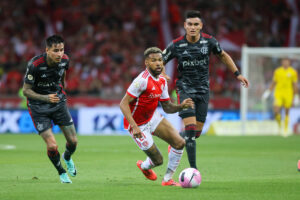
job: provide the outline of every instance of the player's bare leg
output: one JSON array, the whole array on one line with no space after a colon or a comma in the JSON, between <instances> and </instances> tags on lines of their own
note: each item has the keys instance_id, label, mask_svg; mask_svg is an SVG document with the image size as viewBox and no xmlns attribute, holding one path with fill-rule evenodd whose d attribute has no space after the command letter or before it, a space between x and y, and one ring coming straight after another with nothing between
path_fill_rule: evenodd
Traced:
<instances>
[{"instance_id":1,"label":"player's bare leg","mask_svg":"<svg viewBox=\"0 0 300 200\"><path fill-rule=\"evenodd\" d=\"M71 181L67 175L65 170L62 166L60 160L60 154L57 149L58 147L54 136L51 129L48 129L40 133L40 135L43 139L45 142L47 146L47 153L50 160L53 164L54 166L57 170L60 176L61 182L64 183L71 183Z\"/></svg>"},{"instance_id":2,"label":"player's bare leg","mask_svg":"<svg viewBox=\"0 0 300 200\"><path fill-rule=\"evenodd\" d=\"M157 176L153 170L150 169L153 168L157 166L162 165L163 161L163 158L160 152L154 143L149 149L143 151L148 155L146 156L148 156L145 161L140 161L142 160L137 161L137 165L139 169L140 169L147 179L152 180L154 180L153 181L157 179Z\"/></svg>"},{"instance_id":3,"label":"player's bare leg","mask_svg":"<svg viewBox=\"0 0 300 200\"><path fill-rule=\"evenodd\" d=\"M188 157L189 163L190 163L190 167L195 168L197 169L196 160L196 140L195 142L197 130L196 123L196 117L194 116L190 117L188 117L183 119L184 125L185 125L185 129L184 134L181 135L184 137L186 144L186 149Z\"/></svg>"},{"instance_id":4,"label":"player's bare leg","mask_svg":"<svg viewBox=\"0 0 300 200\"><path fill-rule=\"evenodd\" d=\"M73 123L72 125L66 126L60 126L61 129L67 141L66 145L66 149L62 156L67 166L68 171L70 175L74 177L77 173L74 162L73 161L71 157L71 155L75 152L77 145L77 140L76 131Z\"/></svg>"},{"instance_id":5,"label":"player's bare leg","mask_svg":"<svg viewBox=\"0 0 300 200\"><path fill-rule=\"evenodd\" d=\"M185 145L185 141L173 127L166 119L163 119L158 126L155 131L154 134L171 145L171 149L170 149L168 157L169 157L168 166L162 182L163 187L164 186L180 186L180 184L175 182L172 178L172 177L178 166L180 162L183 153L183 149Z\"/></svg>"}]
</instances>

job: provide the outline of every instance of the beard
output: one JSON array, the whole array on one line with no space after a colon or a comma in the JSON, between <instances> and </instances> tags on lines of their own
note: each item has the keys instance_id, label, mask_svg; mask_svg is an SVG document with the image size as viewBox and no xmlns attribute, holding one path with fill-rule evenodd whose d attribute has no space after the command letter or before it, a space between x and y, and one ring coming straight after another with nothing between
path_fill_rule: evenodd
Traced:
<instances>
[{"instance_id":1,"label":"beard","mask_svg":"<svg viewBox=\"0 0 300 200\"><path fill-rule=\"evenodd\" d=\"M148 68L148 69L152 75L156 77L160 75L162 71L163 70L157 71L150 68Z\"/></svg>"}]
</instances>

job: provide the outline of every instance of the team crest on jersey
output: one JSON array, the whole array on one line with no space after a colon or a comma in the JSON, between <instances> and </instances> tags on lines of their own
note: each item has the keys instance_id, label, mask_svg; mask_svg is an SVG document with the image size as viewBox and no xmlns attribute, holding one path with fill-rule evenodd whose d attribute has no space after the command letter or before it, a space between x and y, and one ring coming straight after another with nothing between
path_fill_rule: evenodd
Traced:
<instances>
[{"instance_id":1,"label":"team crest on jersey","mask_svg":"<svg viewBox=\"0 0 300 200\"><path fill-rule=\"evenodd\" d=\"M37 126L37 128L40 132L43 128L43 124L38 123Z\"/></svg>"},{"instance_id":2,"label":"team crest on jersey","mask_svg":"<svg viewBox=\"0 0 300 200\"><path fill-rule=\"evenodd\" d=\"M33 76L30 74L27 75L28 80L33 80Z\"/></svg>"},{"instance_id":3,"label":"team crest on jersey","mask_svg":"<svg viewBox=\"0 0 300 200\"><path fill-rule=\"evenodd\" d=\"M204 46L206 47L202 47L200 50L202 54L208 54L208 47Z\"/></svg>"}]
</instances>

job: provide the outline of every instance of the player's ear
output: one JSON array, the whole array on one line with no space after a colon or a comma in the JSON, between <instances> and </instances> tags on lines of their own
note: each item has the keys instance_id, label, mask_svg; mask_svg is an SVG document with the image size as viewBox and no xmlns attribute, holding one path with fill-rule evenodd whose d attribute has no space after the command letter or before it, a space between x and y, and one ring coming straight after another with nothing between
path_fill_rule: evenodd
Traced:
<instances>
[{"instance_id":1,"label":"player's ear","mask_svg":"<svg viewBox=\"0 0 300 200\"><path fill-rule=\"evenodd\" d=\"M148 59L146 57L144 64L145 62L145 66L148 66Z\"/></svg>"}]
</instances>

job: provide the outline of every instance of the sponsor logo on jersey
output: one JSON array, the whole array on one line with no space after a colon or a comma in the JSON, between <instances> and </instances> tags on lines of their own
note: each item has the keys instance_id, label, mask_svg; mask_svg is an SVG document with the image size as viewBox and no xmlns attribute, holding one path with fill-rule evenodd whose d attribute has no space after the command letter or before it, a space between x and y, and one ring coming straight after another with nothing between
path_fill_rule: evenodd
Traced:
<instances>
[{"instance_id":1,"label":"sponsor logo on jersey","mask_svg":"<svg viewBox=\"0 0 300 200\"><path fill-rule=\"evenodd\" d=\"M202 40L201 39L200 44L204 44L208 42L207 40Z\"/></svg>"},{"instance_id":2,"label":"sponsor logo on jersey","mask_svg":"<svg viewBox=\"0 0 300 200\"><path fill-rule=\"evenodd\" d=\"M164 56L164 60L167 60L170 55L171 55L171 51L170 51ZM167 53L165 51L167 50L164 50L163 54Z\"/></svg>"},{"instance_id":3,"label":"sponsor logo on jersey","mask_svg":"<svg viewBox=\"0 0 300 200\"><path fill-rule=\"evenodd\" d=\"M151 93L149 96L149 98L158 98L162 95L160 94L155 94Z\"/></svg>"},{"instance_id":4,"label":"sponsor logo on jersey","mask_svg":"<svg viewBox=\"0 0 300 200\"><path fill-rule=\"evenodd\" d=\"M194 59L196 60L191 60L183 61L183 67L192 66L206 65L207 63L205 59L201 60L198 60Z\"/></svg>"},{"instance_id":5,"label":"sponsor logo on jersey","mask_svg":"<svg viewBox=\"0 0 300 200\"><path fill-rule=\"evenodd\" d=\"M40 82L36 85L39 87L51 87L55 85L55 82Z\"/></svg>"},{"instance_id":6,"label":"sponsor logo on jersey","mask_svg":"<svg viewBox=\"0 0 300 200\"><path fill-rule=\"evenodd\" d=\"M57 66L61 67L64 67L67 63L61 63Z\"/></svg>"},{"instance_id":7,"label":"sponsor logo on jersey","mask_svg":"<svg viewBox=\"0 0 300 200\"><path fill-rule=\"evenodd\" d=\"M184 47L188 45L187 43L183 43L178 46L180 47Z\"/></svg>"}]
</instances>

